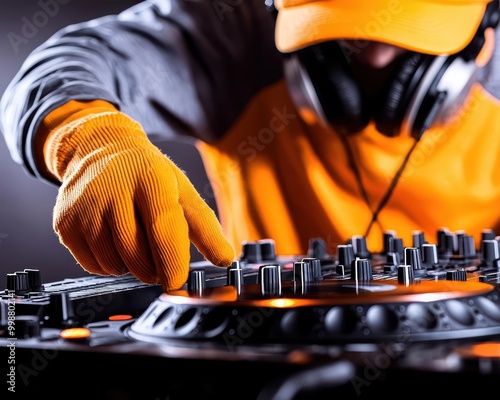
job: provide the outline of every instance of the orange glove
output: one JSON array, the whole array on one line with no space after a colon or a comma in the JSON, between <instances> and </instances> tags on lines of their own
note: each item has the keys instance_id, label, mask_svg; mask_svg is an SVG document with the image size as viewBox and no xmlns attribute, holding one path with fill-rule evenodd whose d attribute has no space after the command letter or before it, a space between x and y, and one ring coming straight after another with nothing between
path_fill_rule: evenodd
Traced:
<instances>
[{"instance_id":1,"label":"orange glove","mask_svg":"<svg viewBox=\"0 0 500 400\"><path fill-rule=\"evenodd\" d=\"M233 261L234 250L224 236L215 213L202 199L184 173L149 140L140 125L108 103L101 101L85 103L72 101L54 111L45 118L38 133L44 138L43 157L48 172L61 182L53 215L53 226L62 244L66 246L82 267L89 272L102 275L121 275L129 272L145 283L161 283L164 291L181 288L188 278L191 240L209 262L226 268Z\"/></svg>"}]
</instances>

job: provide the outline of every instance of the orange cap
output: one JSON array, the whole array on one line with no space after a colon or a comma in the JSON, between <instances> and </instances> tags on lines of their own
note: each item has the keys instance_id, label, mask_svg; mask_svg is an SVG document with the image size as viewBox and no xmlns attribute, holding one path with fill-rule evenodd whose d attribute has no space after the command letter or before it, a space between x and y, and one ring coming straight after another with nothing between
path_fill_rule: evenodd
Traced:
<instances>
[{"instance_id":1,"label":"orange cap","mask_svg":"<svg viewBox=\"0 0 500 400\"><path fill-rule=\"evenodd\" d=\"M281 52L290 52L321 41L345 39L360 40L360 47L365 40L378 41L398 46L415 51L432 54L450 54L462 50L473 37L482 19L487 5L492 0L275 0L275 6L278 11L276 30L276 45Z\"/></svg>"}]
</instances>

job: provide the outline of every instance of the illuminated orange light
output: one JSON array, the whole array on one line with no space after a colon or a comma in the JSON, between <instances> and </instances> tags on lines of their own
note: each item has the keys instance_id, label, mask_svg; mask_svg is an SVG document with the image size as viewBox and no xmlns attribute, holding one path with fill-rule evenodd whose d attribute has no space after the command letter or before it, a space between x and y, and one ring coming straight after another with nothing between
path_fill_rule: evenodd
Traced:
<instances>
[{"instance_id":1,"label":"illuminated orange light","mask_svg":"<svg viewBox=\"0 0 500 400\"><path fill-rule=\"evenodd\" d=\"M291 307L295 305L296 303L296 301L292 299L274 299L270 301L271 306L277 307L280 308Z\"/></svg>"},{"instance_id":2,"label":"illuminated orange light","mask_svg":"<svg viewBox=\"0 0 500 400\"><path fill-rule=\"evenodd\" d=\"M478 357L487 358L500 358L500 342L484 343L477 344L472 346L470 351L471 355Z\"/></svg>"},{"instance_id":3,"label":"illuminated orange light","mask_svg":"<svg viewBox=\"0 0 500 400\"><path fill-rule=\"evenodd\" d=\"M91 332L88 328L67 328L69 329L65 329L60 332L60 337L66 340L80 340L85 339L89 337Z\"/></svg>"},{"instance_id":4,"label":"illuminated orange light","mask_svg":"<svg viewBox=\"0 0 500 400\"><path fill-rule=\"evenodd\" d=\"M132 319L133 317L132 315L124 314L121 314L117 315L113 315L109 317L109 320L112 321L123 321Z\"/></svg>"}]
</instances>

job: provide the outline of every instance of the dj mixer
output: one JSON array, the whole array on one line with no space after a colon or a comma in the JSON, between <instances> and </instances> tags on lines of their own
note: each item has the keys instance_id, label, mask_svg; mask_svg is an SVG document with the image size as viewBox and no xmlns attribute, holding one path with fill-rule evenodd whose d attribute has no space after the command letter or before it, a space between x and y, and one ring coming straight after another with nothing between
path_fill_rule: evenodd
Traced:
<instances>
[{"instance_id":1,"label":"dj mixer","mask_svg":"<svg viewBox=\"0 0 500 400\"><path fill-rule=\"evenodd\" d=\"M484 229L480 244L465 233L443 229L437 232L437 243L429 243L421 232L414 232L412 243L406 244L391 230L384 234L384 250L378 253L371 253L363 236L354 236L330 255L322 238L311 238L307 254L296 256L278 255L272 238L243 243L239 257L227 270L202 262L192 263L188 281L182 289L163 294L160 286L142 283L130 275L115 277L93 276L43 283L40 270L30 269L7 274L7 286L0 300L0 347L6 372L3 385L8 394L90 397L100 399L247 399L270 400L399 397L405 394L447 396L497 391L500 371L500 240L493 231Z\"/></svg>"}]
</instances>

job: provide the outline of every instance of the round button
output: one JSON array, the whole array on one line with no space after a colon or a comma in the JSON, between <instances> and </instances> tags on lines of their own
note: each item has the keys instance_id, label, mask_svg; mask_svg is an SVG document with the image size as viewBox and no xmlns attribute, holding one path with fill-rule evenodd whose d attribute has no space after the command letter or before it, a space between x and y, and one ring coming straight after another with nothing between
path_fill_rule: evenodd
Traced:
<instances>
[{"instance_id":1,"label":"round button","mask_svg":"<svg viewBox=\"0 0 500 400\"><path fill-rule=\"evenodd\" d=\"M60 332L60 337L65 340L74 341L79 341L87 339L89 337L91 332L90 329L82 327L77 327L75 328L69 328L65 329Z\"/></svg>"},{"instance_id":2,"label":"round button","mask_svg":"<svg viewBox=\"0 0 500 400\"><path fill-rule=\"evenodd\" d=\"M354 312L345 307L332 307L328 312L325 317L325 326L328 332L333 335L344 334L349 334L353 332L356 328L357 318Z\"/></svg>"},{"instance_id":3,"label":"round button","mask_svg":"<svg viewBox=\"0 0 500 400\"><path fill-rule=\"evenodd\" d=\"M465 326L469 326L473 325L475 320L473 316L469 307L465 304L457 300L449 300L446 304L446 309L450 318L461 324Z\"/></svg>"},{"instance_id":4,"label":"round button","mask_svg":"<svg viewBox=\"0 0 500 400\"><path fill-rule=\"evenodd\" d=\"M484 297L481 297L476 300L476 304L479 310L483 312L486 316L496 321L496 322L500 322L500 310L498 307L498 305L489 299Z\"/></svg>"},{"instance_id":5,"label":"round button","mask_svg":"<svg viewBox=\"0 0 500 400\"><path fill-rule=\"evenodd\" d=\"M317 323L317 318L308 310L303 310L300 308L288 311L283 316L281 322L281 327L283 334L287 337L301 339L308 336L311 332Z\"/></svg>"},{"instance_id":6,"label":"round button","mask_svg":"<svg viewBox=\"0 0 500 400\"><path fill-rule=\"evenodd\" d=\"M371 331L375 333L388 333L393 332L397 329L398 325L398 317L393 311L386 307L381 305L373 305L368 311L366 316L368 325Z\"/></svg>"},{"instance_id":7,"label":"round button","mask_svg":"<svg viewBox=\"0 0 500 400\"><path fill-rule=\"evenodd\" d=\"M438 322L435 314L430 311L425 305L417 303L411 303L407 308L407 314L408 320L424 330L430 329L434 329L437 325Z\"/></svg>"}]
</instances>

